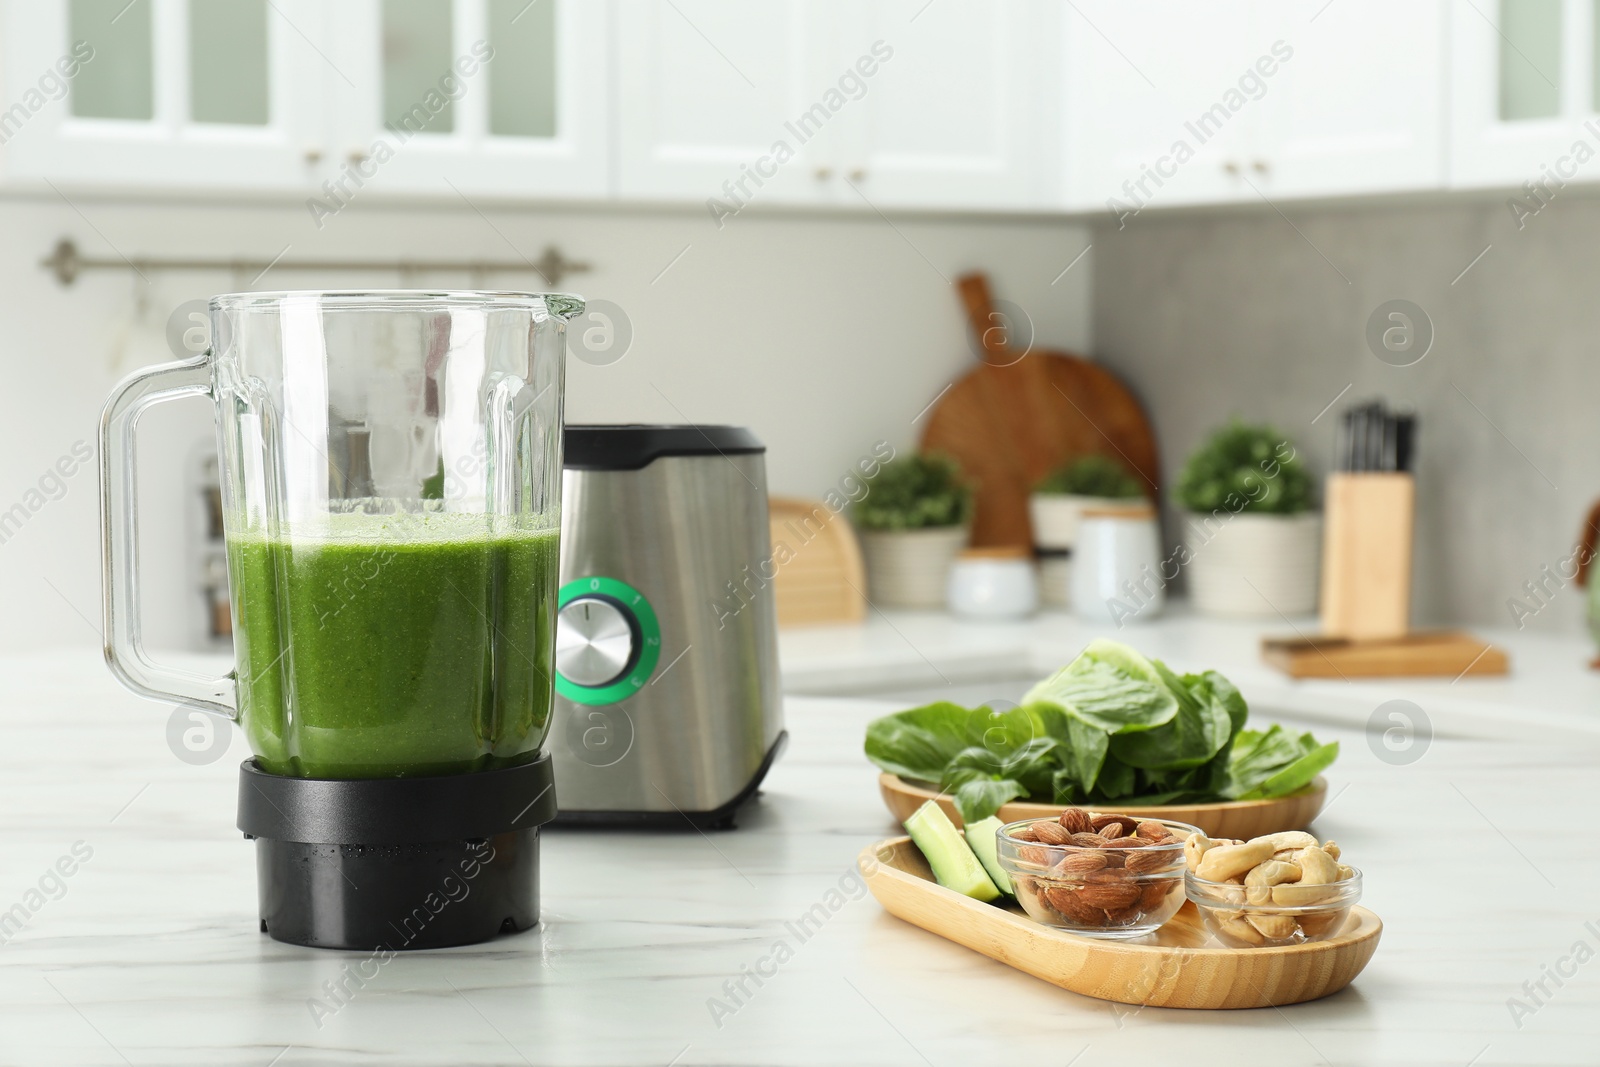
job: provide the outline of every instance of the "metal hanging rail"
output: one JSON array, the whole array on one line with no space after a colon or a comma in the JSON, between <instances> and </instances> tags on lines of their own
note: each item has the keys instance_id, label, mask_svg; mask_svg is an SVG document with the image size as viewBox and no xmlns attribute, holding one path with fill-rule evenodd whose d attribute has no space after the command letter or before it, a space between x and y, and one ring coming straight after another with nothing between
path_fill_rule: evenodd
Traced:
<instances>
[{"instance_id":1,"label":"metal hanging rail","mask_svg":"<svg viewBox=\"0 0 1600 1067\"><path fill-rule=\"evenodd\" d=\"M146 271L184 270L231 270L237 273L254 273L257 278L268 270L375 271L421 272L426 271L455 271L474 274L532 272L539 274L549 286L556 287L566 275L591 271L591 263L567 259L558 246L548 245L537 260L498 261L490 260L345 260L240 259L164 257L106 258L82 256L72 238L61 238L51 254L40 261L40 266L52 272L60 285L69 286L85 271L108 270L131 270L143 276Z\"/></svg>"}]
</instances>

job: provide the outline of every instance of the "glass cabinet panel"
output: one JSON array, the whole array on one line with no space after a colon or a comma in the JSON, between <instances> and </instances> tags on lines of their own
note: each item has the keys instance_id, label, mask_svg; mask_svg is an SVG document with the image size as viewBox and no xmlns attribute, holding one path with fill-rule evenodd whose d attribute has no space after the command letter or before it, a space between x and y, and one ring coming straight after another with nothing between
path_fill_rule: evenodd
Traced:
<instances>
[{"instance_id":1,"label":"glass cabinet panel","mask_svg":"<svg viewBox=\"0 0 1600 1067\"><path fill-rule=\"evenodd\" d=\"M553 0L488 0L489 41L496 53L489 65L489 132L494 135L550 138L556 136L556 58L555 53L556 13Z\"/></svg>"},{"instance_id":2,"label":"glass cabinet panel","mask_svg":"<svg viewBox=\"0 0 1600 1067\"><path fill-rule=\"evenodd\" d=\"M69 10L70 40L84 40L94 49L93 60L83 65L71 84L71 113L76 117L139 120L151 120L154 116L154 81L152 39L152 0L71 0Z\"/></svg>"},{"instance_id":3,"label":"glass cabinet panel","mask_svg":"<svg viewBox=\"0 0 1600 1067\"><path fill-rule=\"evenodd\" d=\"M1554 117L1561 112L1562 0L1501 0L1499 12L1499 117L1503 122Z\"/></svg>"},{"instance_id":4,"label":"glass cabinet panel","mask_svg":"<svg viewBox=\"0 0 1600 1067\"><path fill-rule=\"evenodd\" d=\"M453 6L451 0L382 0L382 79L383 117L387 127L447 134L454 129L454 102L441 91L441 79L451 72L453 35Z\"/></svg>"},{"instance_id":5,"label":"glass cabinet panel","mask_svg":"<svg viewBox=\"0 0 1600 1067\"><path fill-rule=\"evenodd\" d=\"M266 0L189 0L190 115L193 121L242 125L265 125L269 122L267 50Z\"/></svg>"}]
</instances>

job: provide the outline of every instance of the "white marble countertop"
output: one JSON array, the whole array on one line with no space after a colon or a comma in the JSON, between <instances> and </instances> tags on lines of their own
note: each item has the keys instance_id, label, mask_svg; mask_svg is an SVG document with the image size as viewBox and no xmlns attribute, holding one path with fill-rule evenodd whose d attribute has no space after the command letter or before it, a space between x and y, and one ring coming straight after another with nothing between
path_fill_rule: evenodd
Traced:
<instances>
[{"instance_id":1,"label":"white marble countertop","mask_svg":"<svg viewBox=\"0 0 1600 1067\"><path fill-rule=\"evenodd\" d=\"M894 832L859 746L865 721L888 708L865 700L788 698L792 746L735 832L545 834L542 928L479 947L400 955L319 1029L306 1001L360 956L279 945L257 932L252 849L233 828L237 761L248 755L241 737L217 763L190 767L166 748L167 709L121 692L91 652L0 661L0 909L46 883L28 927L0 947L0 1063L11 1064L703 1064L1130 1064L1595 1064L1599 1037L1600 851L1582 825L1600 801L1600 744L1542 742L1537 730L1509 743L1436 739L1407 766L1380 762L1355 729L1327 728L1347 744L1332 773L1334 800L1316 827L1367 872L1365 901L1387 924L1375 959L1349 989L1314 1004L1221 1014L1121 1007L1069 994L889 917L855 882L853 859L865 844ZM737 1002L727 989L783 940L794 956ZM838 905L820 930L802 942L785 926L818 903ZM45 875L80 842L74 873L56 883ZM1513 996L1531 1009L1512 1017Z\"/></svg>"},{"instance_id":2,"label":"white marble countertop","mask_svg":"<svg viewBox=\"0 0 1600 1067\"><path fill-rule=\"evenodd\" d=\"M1292 679L1261 661L1261 637L1317 633L1314 618L1239 623L1198 617L1178 605L1161 618L1121 628L1087 623L1055 610L1018 623L963 622L943 612L873 612L861 625L796 628L781 632L780 645L785 691L810 695L879 695L898 700L952 699L972 706L992 696L1016 701L1030 684L1070 661L1090 640L1101 636L1123 641L1179 670L1218 669L1237 684L1252 705L1298 721L1364 728L1378 706L1395 699L1412 701L1428 716L1436 736L1510 740L1529 736L1600 739L1600 672L1587 667L1595 649L1587 637L1538 636L1513 630L1473 629L1472 633L1508 651L1511 672L1506 676L1427 679Z\"/></svg>"}]
</instances>

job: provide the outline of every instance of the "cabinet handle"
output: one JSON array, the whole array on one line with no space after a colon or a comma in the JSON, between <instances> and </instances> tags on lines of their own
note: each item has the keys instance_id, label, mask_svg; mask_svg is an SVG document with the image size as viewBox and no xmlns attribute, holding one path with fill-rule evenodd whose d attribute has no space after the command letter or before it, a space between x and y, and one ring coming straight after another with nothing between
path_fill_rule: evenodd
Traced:
<instances>
[{"instance_id":1,"label":"cabinet handle","mask_svg":"<svg viewBox=\"0 0 1600 1067\"><path fill-rule=\"evenodd\" d=\"M830 179L833 173L832 168L827 166L818 166L813 174L817 181L824 181Z\"/></svg>"},{"instance_id":2,"label":"cabinet handle","mask_svg":"<svg viewBox=\"0 0 1600 1067\"><path fill-rule=\"evenodd\" d=\"M1270 172L1270 166L1268 162L1259 159L1252 162L1251 166L1254 171L1260 175L1265 176Z\"/></svg>"},{"instance_id":3,"label":"cabinet handle","mask_svg":"<svg viewBox=\"0 0 1600 1067\"><path fill-rule=\"evenodd\" d=\"M314 145L309 145L304 148L303 153L304 160L307 165L314 165L320 162L323 157L323 150L320 146Z\"/></svg>"},{"instance_id":4,"label":"cabinet handle","mask_svg":"<svg viewBox=\"0 0 1600 1067\"><path fill-rule=\"evenodd\" d=\"M866 179L868 173L864 168L858 167L853 169L849 173L849 180L853 183L858 183Z\"/></svg>"},{"instance_id":5,"label":"cabinet handle","mask_svg":"<svg viewBox=\"0 0 1600 1067\"><path fill-rule=\"evenodd\" d=\"M1241 173L1241 169L1239 165L1236 161L1230 160L1222 164L1223 169L1228 175L1236 177Z\"/></svg>"},{"instance_id":6,"label":"cabinet handle","mask_svg":"<svg viewBox=\"0 0 1600 1067\"><path fill-rule=\"evenodd\" d=\"M350 164L355 165L359 165L366 162L369 158L369 154L363 149L358 148L350 150L347 154L347 159Z\"/></svg>"}]
</instances>

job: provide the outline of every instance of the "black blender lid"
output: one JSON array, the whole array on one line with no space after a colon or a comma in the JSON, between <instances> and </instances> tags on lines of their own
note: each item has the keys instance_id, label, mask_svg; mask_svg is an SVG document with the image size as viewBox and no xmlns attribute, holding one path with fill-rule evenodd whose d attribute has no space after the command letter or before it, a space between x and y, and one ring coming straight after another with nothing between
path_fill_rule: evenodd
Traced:
<instances>
[{"instance_id":1,"label":"black blender lid","mask_svg":"<svg viewBox=\"0 0 1600 1067\"><path fill-rule=\"evenodd\" d=\"M564 431L564 466L568 469L591 470L638 470L662 456L683 456L763 454L766 448L751 431L743 427L721 425L657 424L567 425Z\"/></svg>"}]
</instances>

